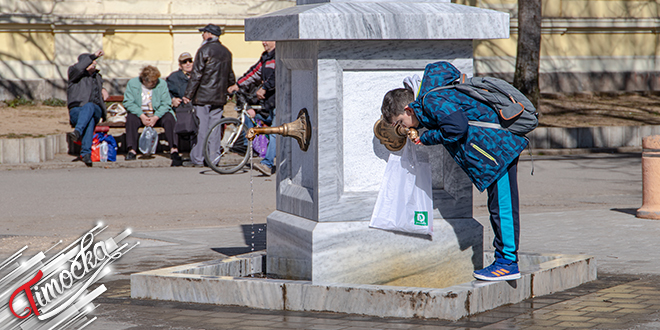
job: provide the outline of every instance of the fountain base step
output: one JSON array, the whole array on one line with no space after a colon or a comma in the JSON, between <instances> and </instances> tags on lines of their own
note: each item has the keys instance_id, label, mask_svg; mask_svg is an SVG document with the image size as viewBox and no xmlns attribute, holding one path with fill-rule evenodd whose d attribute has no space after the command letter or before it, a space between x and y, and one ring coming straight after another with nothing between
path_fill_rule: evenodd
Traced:
<instances>
[{"instance_id":1,"label":"fountain base step","mask_svg":"<svg viewBox=\"0 0 660 330\"><path fill-rule=\"evenodd\" d=\"M420 318L435 318L453 320L492 309L507 304L517 303L526 299L545 295L575 287L597 279L596 259L592 256L572 255L519 254L522 278L512 281L494 282L474 281L444 288L423 288L377 285L324 283L315 283L308 281L264 278L266 251L261 251L224 259L147 271L131 275L131 297L174 301L241 306L264 309L300 311L324 311L385 317Z\"/></svg>"}]
</instances>

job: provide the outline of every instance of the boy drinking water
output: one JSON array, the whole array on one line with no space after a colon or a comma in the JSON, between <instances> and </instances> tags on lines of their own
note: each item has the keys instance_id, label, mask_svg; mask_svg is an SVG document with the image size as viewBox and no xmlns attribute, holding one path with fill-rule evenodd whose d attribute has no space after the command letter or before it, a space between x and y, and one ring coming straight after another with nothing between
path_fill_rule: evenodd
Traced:
<instances>
[{"instance_id":1,"label":"boy drinking water","mask_svg":"<svg viewBox=\"0 0 660 330\"><path fill-rule=\"evenodd\" d=\"M524 138L501 128L494 128L492 124L499 124L498 114L489 107L452 88L436 90L434 88L447 85L459 79L461 73L449 62L438 62L427 65L418 91L413 91L411 87L391 90L385 95L381 109L384 119L389 123L410 128L422 127L427 129L414 142L418 144L429 145L442 144L468 176L479 191L487 190L490 221L494 232L495 262L482 270L474 271L473 276L478 279L491 281L511 280L520 278L518 263L519 229L519 207L517 177L517 164L520 153L525 149L527 142Z\"/></svg>"}]
</instances>

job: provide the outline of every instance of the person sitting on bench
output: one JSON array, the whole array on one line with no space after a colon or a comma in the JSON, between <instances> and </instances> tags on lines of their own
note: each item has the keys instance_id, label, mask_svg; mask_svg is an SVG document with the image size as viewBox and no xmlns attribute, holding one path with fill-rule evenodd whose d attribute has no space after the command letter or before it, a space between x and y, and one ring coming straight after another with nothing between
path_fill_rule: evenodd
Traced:
<instances>
[{"instance_id":1,"label":"person sitting on bench","mask_svg":"<svg viewBox=\"0 0 660 330\"><path fill-rule=\"evenodd\" d=\"M70 141L74 142L81 141L81 147L80 158L87 166L92 167L91 150L95 128L99 120L106 117L106 108L104 100L108 98L108 92L102 87L103 81L102 77L96 67L97 64L96 59L104 55L103 50L99 50L93 54L85 53L78 56L78 62L68 68L67 105L69 112L70 124L75 127L73 132L68 134Z\"/></svg>"},{"instance_id":2,"label":"person sitting on bench","mask_svg":"<svg viewBox=\"0 0 660 330\"><path fill-rule=\"evenodd\" d=\"M160 78L160 71L155 67L150 65L142 68L139 76L130 80L127 84L123 104L128 113L126 120L126 137L127 153L124 160L130 161L136 159L138 147L138 129L143 126L157 127L164 127L166 138L170 147L170 153L173 160L180 159L177 146L178 141L174 132L174 128L176 121L171 105L171 100L167 84L165 80Z\"/></svg>"}]
</instances>

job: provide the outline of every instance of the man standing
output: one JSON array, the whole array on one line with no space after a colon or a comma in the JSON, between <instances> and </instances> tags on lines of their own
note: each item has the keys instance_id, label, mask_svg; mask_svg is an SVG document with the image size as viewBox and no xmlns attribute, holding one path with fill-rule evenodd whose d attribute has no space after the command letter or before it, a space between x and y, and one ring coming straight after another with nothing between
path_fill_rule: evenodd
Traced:
<instances>
[{"instance_id":1,"label":"man standing","mask_svg":"<svg viewBox=\"0 0 660 330\"><path fill-rule=\"evenodd\" d=\"M101 118L105 119L106 111L104 100L106 100L109 94L102 86L103 81L102 77L96 67L97 64L96 59L104 55L103 50L99 50L93 54L85 53L78 56L78 62L68 68L67 105L69 110L70 124L75 127L73 132L68 134L71 141L77 141L81 140L81 150L80 157L87 166L92 166L91 155L91 151L92 143L95 127Z\"/></svg>"},{"instance_id":2,"label":"man standing","mask_svg":"<svg viewBox=\"0 0 660 330\"><path fill-rule=\"evenodd\" d=\"M232 68L232 53L220 43L218 37L222 34L222 30L216 25L210 24L198 30L202 33L203 42L194 59L192 72L182 101L185 103L192 102L199 121L199 125L197 137L190 154L191 162L184 162L184 166L202 167L204 160L204 144L209 127L222 118L223 108L227 100L227 88L235 83L235 78ZM219 152L220 136L211 138L210 151Z\"/></svg>"},{"instance_id":3,"label":"man standing","mask_svg":"<svg viewBox=\"0 0 660 330\"><path fill-rule=\"evenodd\" d=\"M275 117L276 104L275 85L276 87L275 70L275 55L276 41L263 41L262 43L264 50L258 62L253 65L243 76L239 78L236 84L229 87L228 92L233 93L239 90L240 88L249 89L253 87L259 87L256 92L256 96L263 101L263 107L261 112L257 113L252 109L248 110L250 116L260 120L271 127ZM266 153L263 160L258 164L254 164L253 167L264 175L269 176L272 174L272 170L276 153L276 141L275 134L268 134L269 141ZM248 127L252 127L253 125L251 120L247 120Z\"/></svg>"}]
</instances>

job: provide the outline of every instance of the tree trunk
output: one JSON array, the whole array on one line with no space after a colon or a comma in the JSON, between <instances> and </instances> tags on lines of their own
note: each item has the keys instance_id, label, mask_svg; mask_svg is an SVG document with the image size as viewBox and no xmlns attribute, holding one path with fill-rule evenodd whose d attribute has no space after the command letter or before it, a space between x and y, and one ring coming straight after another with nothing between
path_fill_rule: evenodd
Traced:
<instances>
[{"instance_id":1,"label":"tree trunk","mask_svg":"<svg viewBox=\"0 0 660 330\"><path fill-rule=\"evenodd\" d=\"M541 32L542 10L542 0L518 0L518 37L516 65L513 85L529 98L538 110L538 105L540 96L539 79L540 55Z\"/></svg>"}]
</instances>

